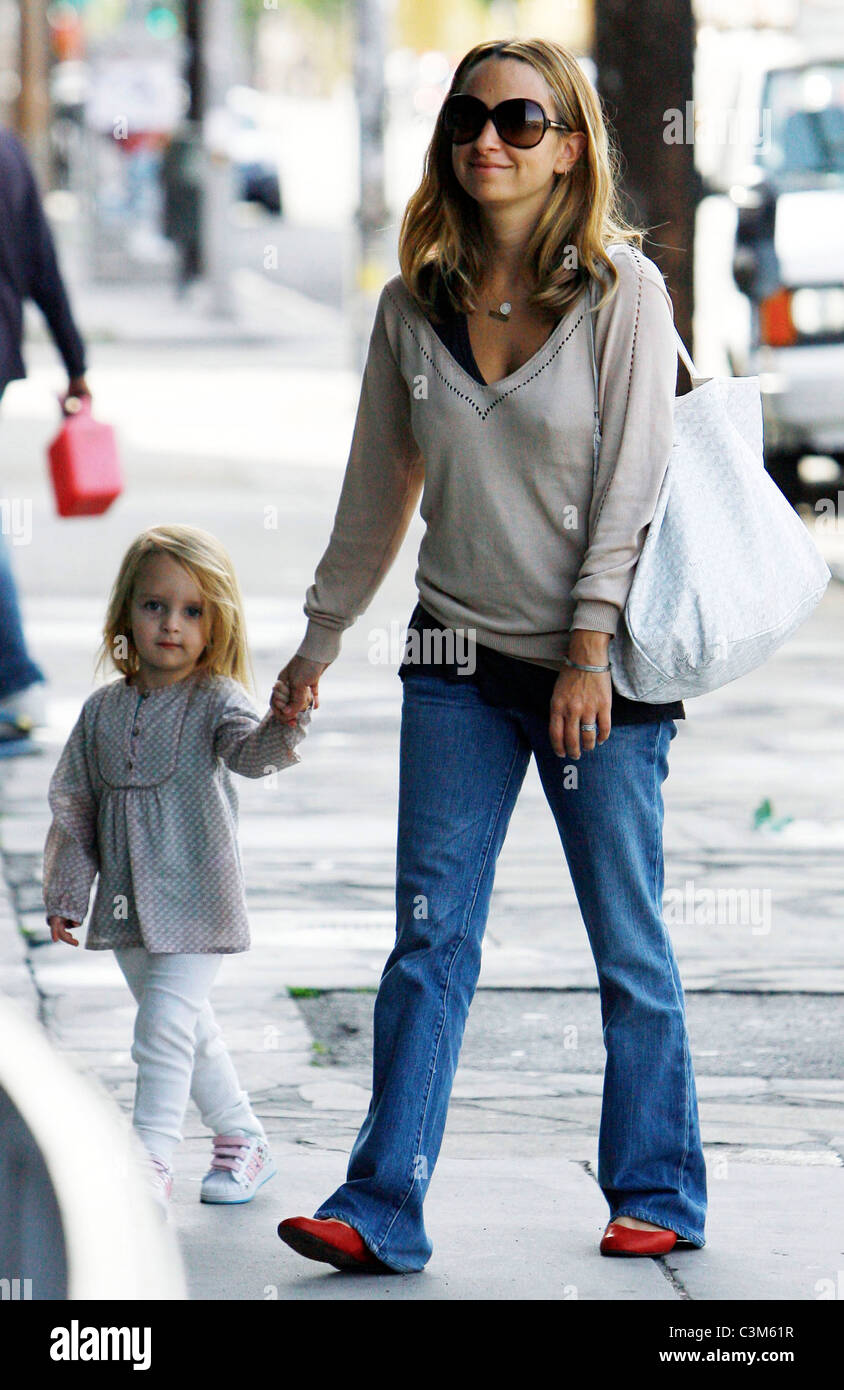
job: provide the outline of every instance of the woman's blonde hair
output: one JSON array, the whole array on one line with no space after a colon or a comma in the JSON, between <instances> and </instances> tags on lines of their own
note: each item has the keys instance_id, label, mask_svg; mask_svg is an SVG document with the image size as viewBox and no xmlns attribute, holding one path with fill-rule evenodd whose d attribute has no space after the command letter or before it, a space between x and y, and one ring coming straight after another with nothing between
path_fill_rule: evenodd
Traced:
<instances>
[{"instance_id":1,"label":"woman's blonde hair","mask_svg":"<svg viewBox=\"0 0 844 1390\"><path fill-rule=\"evenodd\" d=\"M557 109L545 114L588 137L582 154L566 175L555 175L555 185L525 251L534 272L537 286L530 302L560 315L582 290L585 274L609 279L609 288L599 302L601 306L614 295L619 275L605 249L610 243L633 242L641 250L644 231L626 222L617 196L620 155L612 144L599 99L575 55L559 44L541 39L481 42L466 54L454 73L448 95L459 93L469 72L486 58L517 59L531 65L547 82ZM453 171L451 140L444 128L441 108L425 158L423 179L406 206L399 237L399 261L404 282L426 316L437 318L437 285L440 281L455 311L473 312L483 273L485 250L476 201L465 192ZM573 248L577 270L566 264Z\"/></svg>"},{"instance_id":2,"label":"woman's blonde hair","mask_svg":"<svg viewBox=\"0 0 844 1390\"><path fill-rule=\"evenodd\" d=\"M131 544L123 559L110 596L103 632L103 640L97 663L98 671L110 663L125 676L133 676L139 669L139 658L131 630L131 604L141 565L150 556L167 555L184 567L200 590L210 637L196 665L210 674L232 677L245 686L254 682L246 635L246 626L242 598L232 562L222 544L212 535L194 526L176 524L156 526L141 533Z\"/></svg>"}]
</instances>

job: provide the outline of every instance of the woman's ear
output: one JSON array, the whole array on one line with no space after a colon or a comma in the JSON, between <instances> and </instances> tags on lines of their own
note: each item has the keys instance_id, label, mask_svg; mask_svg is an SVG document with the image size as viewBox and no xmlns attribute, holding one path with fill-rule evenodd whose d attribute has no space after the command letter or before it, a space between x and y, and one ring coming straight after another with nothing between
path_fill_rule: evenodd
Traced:
<instances>
[{"instance_id":1,"label":"woman's ear","mask_svg":"<svg viewBox=\"0 0 844 1390\"><path fill-rule=\"evenodd\" d=\"M562 174L567 173L578 163L587 145L587 136L581 132L571 132L561 142L560 149L554 167L555 172Z\"/></svg>"}]
</instances>

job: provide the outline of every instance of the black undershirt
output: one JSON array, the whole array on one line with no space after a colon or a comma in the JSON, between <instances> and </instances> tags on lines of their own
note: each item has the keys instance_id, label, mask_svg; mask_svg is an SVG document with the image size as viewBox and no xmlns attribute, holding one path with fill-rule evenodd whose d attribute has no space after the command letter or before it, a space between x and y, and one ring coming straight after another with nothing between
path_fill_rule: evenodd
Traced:
<instances>
[{"instance_id":1,"label":"black undershirt","mask_svg":"<svg viewBox=\"0 0 844 1390\"><path fill-rule=\"evenodd\" d=\"M480 643L475 643L475 673L464 675L458 663L443 661L403 661L397 672L402 680L415 674L438 675L449 680L472 680L488 703L500 707L526 707L546 717L558 673L552 669L502 653ZM475 360L469 337L466 314L453 312L441 295L439 302L442 318L431 323L442 342L461 367L481 385L486 384ZM612 687L611 723L618 725L650 722L662 719L685 719L685 711L681 701L653 704L629 700ZM442 631L447 630L418 602L409 621L409 629ZM423 643L420 652L446 653L446 643Z\"/></svg>"}]
</instances>

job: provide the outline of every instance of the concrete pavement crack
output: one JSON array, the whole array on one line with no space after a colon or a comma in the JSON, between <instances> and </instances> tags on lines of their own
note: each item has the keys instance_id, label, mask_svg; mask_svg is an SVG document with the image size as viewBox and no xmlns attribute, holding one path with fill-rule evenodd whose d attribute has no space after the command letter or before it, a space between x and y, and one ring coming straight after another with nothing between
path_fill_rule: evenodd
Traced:
<instances>
[{"instance_id":1,"label":"concrete pavement crack","mask_svg":"<svg viewBox=\"0 0 844 1390\"><path fill-rule=\"evenodd\" d=\"M667 1256L657 1256L654 1261L680 1300L693 1301L692 1296L683 1284L677 1273L667 1262Z\"/></svg>"},{"instance_id":2,"label":"concrete pavement crack","mask_svg":"<svg viewBox=\"0 0 844 1390\"><path fill-rule=\"evenodd\" d=\"M47 1006L47 995L39 986L37 975L33 965L31 950L27 947L25 959L26 967L32 981L37 1001L37 1013L38 1021L48 1034L49 1032L49 1014Z\"/></svg>"},{"instance_id":3,"label":"concrete pavement crack","mask_svg":"<svg viewBox=\"0 0 844 1390\"><path fill-rule=\"evenodd\" d=\"M676 1271L668 1264L666 1256L655 1256L653 1261L668 1282L679 1299L686 1301L693 1301L692 1296L685 1287ZM586 1173L590 1177L597 1183L597 1177L590 1159L577 1161Z\"/></svg>"},{"instance_id":4,"label":"concrete pavement crack","mask_svg":"<svg viewBox=\"0 0 844 1390\"><path fill-rule=\"evenodd\" d=\"M37 1003L37 1019L45 1031L49 1032L48 1022L47 995L40 987L34 966L32 948L22 928L22 920L18 905L16 890L17 885L12 879L8 871L6 855L0 851L0 875L5 886L14 920L16 930L24 948L23 963L31 980Z\"/></svg>"}]
</instances>

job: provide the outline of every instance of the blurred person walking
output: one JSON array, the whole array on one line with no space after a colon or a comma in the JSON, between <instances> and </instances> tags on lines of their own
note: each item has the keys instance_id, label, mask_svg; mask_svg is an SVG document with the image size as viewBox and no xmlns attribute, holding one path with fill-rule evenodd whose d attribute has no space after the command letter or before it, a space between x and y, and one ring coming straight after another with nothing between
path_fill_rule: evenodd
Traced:
<instances>
[{"instance_id":1,"label":"blurred person walking","mask_svg":"<svg viewBox=\"0 0 844 1390\"><path fill-rule=\"evenodd\" d=\"M202 266L201 230L202 222L202 200L201 137L196 123L185 121L172 135L162 155L161 178L164 195L164 233L177 247L178 263L175 287L177 298L184 298L193 282L200 277Z\"/></svg>"},{"instance_id":2,"label":"blurred person walking","mask_svg":"<svg viewBox=\"0 0 844 1390\"><path fill-rule=\"evenodd\" d=\"M70 378L64 400L69 396L91 395L85 380L85 348L71 311L68 296L61 277L52 235L42 206L35 177L22 145L11 132L0 128L0 401L9 382L27 375L21 351L25 301L30 298L41 309ZM18 594L4 535L12 507L6 498L0 528L0 757L37 751L29 731L43 720L43 672L29 654L23 630Z\"/></svg>"},{"instance_id":3,"label":"blurred person walking","mask_svg":"<svg viewBox=\"0 0 844 1390\"><path fill-rule=\"evenodd\" d=\"M375 1001L373 1094L342 1185L309 1217L282 1220L278 1235L304 1256L348 1269L420 1270L432 1255L422 1207L439 1153L468 1010L476 987L497 859L532 755L556 824L597 968L606 1056L597 1174L611 1216L598 1247L603 1255L647 1256L704 1244L706 1177L682 984L663 914L663 784L683 705L625 701L612 686L607 651L622 614L672 450L677 354L672 304L661 273L618 208L615 157L598 99L574 54L549 41L481 43L460 62L435 127L421 185L408 204L399 238L401 273L384 286L376 312L348 465L329 543L305 600L305 639L281 673L293 696L272 702L278 718L292 720L339 651L342 633L367 607L395 558L420 497L426 527L415 577L420 599L411 617L403 663L396 880L397 935ZM598 375L601 434L594 416L594 370ZM601 444L593 487L593 441Z\"/></svg>"}]
</instances>

